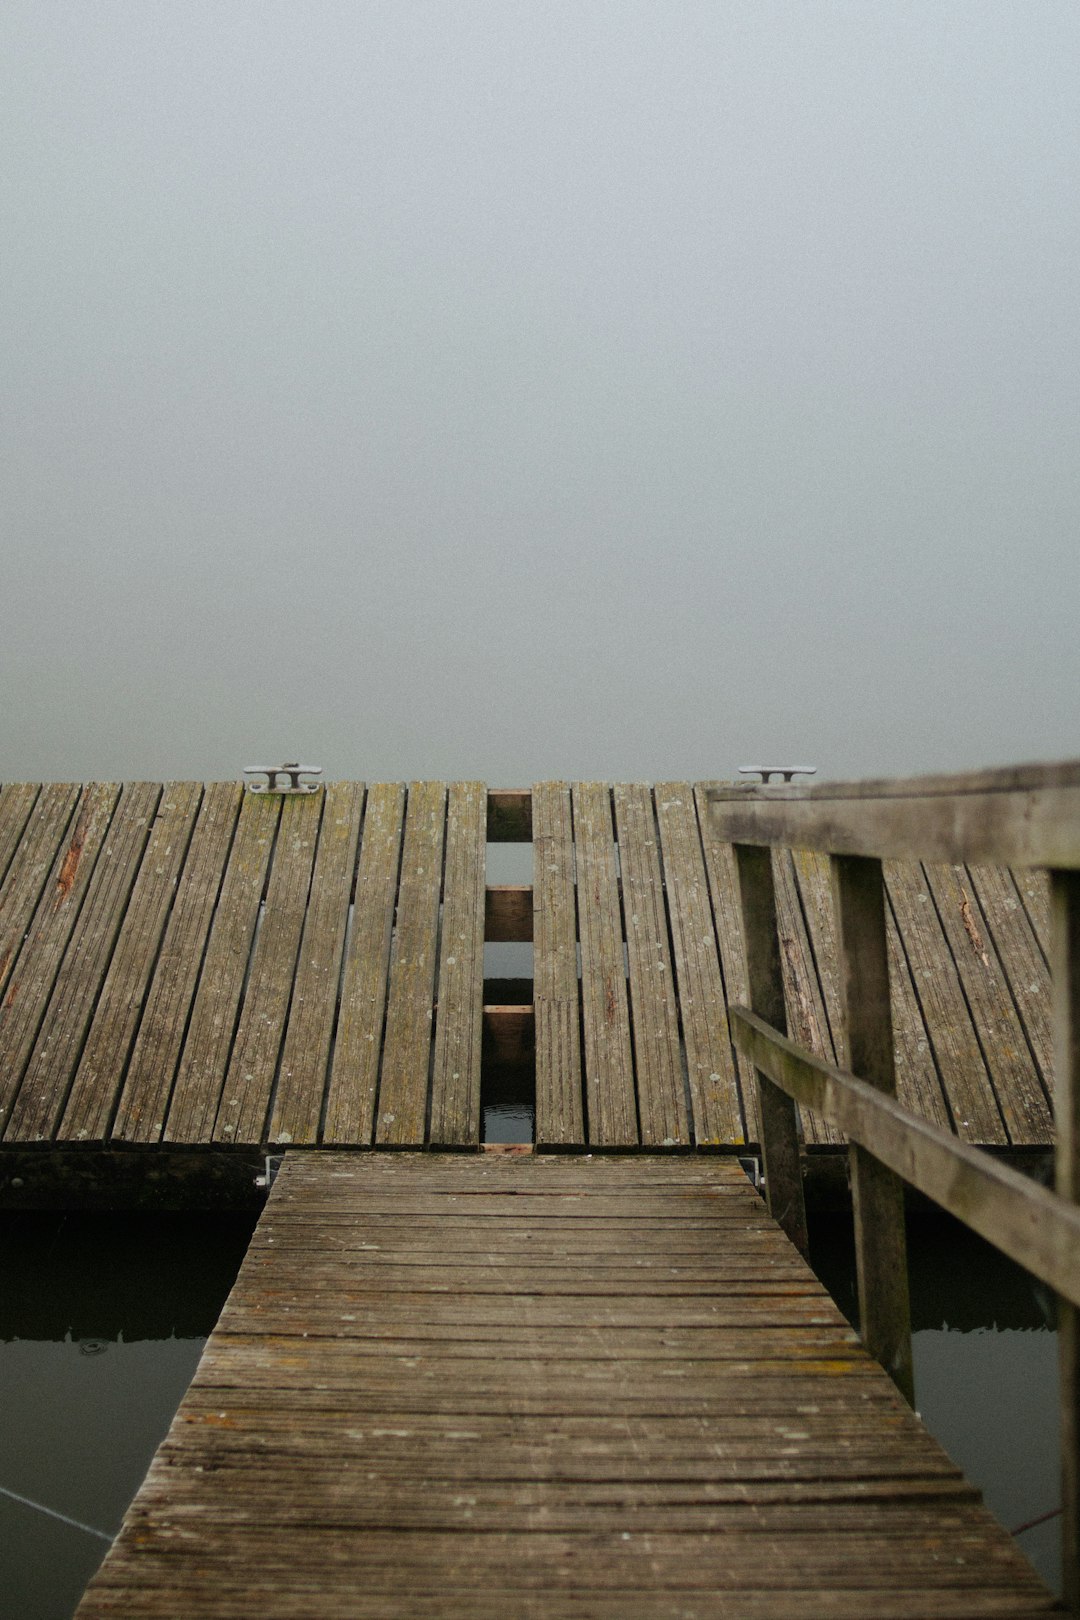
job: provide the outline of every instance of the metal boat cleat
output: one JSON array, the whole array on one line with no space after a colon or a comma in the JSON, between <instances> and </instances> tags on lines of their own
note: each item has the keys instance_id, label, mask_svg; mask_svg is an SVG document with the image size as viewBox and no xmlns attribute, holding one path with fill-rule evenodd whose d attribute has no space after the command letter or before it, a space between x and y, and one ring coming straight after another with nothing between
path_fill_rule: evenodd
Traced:
<instances>
[{"instance_id":1,"label":"metal boat cleat","mask_svg":"<svg viewBox=\"0 0 1080 1620\"><path fill-rule=\"evenodd\" d=\"M760 778L760 783L746 782L745 786L763 785L768 784L772 778L778 776L784 784L790 784L795 776L811 776L816 774L816 767L804 766L780 766L754 765L737 768L741 776L756 776Z\"/></svg>"},{"instance_id":2,"label":"metal boat cleat","mask_svg":"<svg viewBox=\"0 0 1080 1620\"><path fill-rule=\"evenodd\" d=\"M320 784L316 782L302 781L302 777L322 776L322 767L303 765L296 762L288 762L274 767L262 766L245 767L243 773L248 791L255 793L308 794L317 792ZM261 776L266 781L258 781Z\"/></svg>"}]
</instances>

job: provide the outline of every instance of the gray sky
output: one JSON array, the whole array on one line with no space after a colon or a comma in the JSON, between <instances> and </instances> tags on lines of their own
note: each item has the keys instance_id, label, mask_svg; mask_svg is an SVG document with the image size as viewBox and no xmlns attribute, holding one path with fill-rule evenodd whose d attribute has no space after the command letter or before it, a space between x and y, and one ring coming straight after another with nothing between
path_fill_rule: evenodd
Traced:
<instances>
[{"instance_id":1,"label":"gray sky","mask_svg":"<svg viewBox=\"0 0 1080 1620\"><path fill-rule=\"evenodd\" d=\"M504 786L556 775L627 778L724 775L749 759L798 757L841 776L1077 755L1080 580L1080 12L1070 0L707 0L529 0L52 4L7 0L0 19L0 149L4 150L1 407L6 554L0 590L0 772L4 777L233 776L245 763L301 755L347 777L478 776Z\"/></svg>"}]
</instances>

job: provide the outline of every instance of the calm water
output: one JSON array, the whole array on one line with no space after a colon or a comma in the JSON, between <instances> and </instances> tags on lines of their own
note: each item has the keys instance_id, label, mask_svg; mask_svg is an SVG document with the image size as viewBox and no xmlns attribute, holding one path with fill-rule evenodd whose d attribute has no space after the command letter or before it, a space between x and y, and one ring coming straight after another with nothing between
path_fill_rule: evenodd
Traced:
<instances>
[{"instance_id":1,"label":"calm water","mask_svg":"<svg viewBox=\"0 0 1080 1620\"><path fill-rule=\"evenodd\" d=\"M235 1217L5 1215L0 1218L0 1421L4 1438L0 1485L81 1523L82 1529L0 1495L0 1581L4 1614L24 1620L61 1620L70 1615L120 1521L181 1398L242 1258L252 1223ZM1043 1300L1026 1275L949 1222L915 1222L912 1229L912 1286L918 1402L924 1418L1010 1528L1058 1504L1055 1341ZM854 1274L849 1232L842 1221L817 1221L814 1262L848 1314L854 1314ZM1021 1538L1025 1550L1048 1581L1058 1582L1057 1525L1052 1523Z\"/></svg>"},{"instance_id":2,"label":"calm water","mask_svg":"<svg viewBox=\"0 0 1080 1620\"><path fill-rule=\"evenodd\" d=\"M0 1613L16 1620L63 1620L75 1605L113 1535L194 1372L205 1341L237 1272L250 1234L251 1219L181 1216L30 1215L5 1213L0 1220L0 1486L81 1524L81 1529L0 1494Z\"/></svg>"},{"instance_id":3,"label":"calm water","mask_svg":"<svg viewBox=\"0 0 1080 1620\"><path fill-rule=\"evenodd\" d=\"M988 1506L1010 1530L1059 1506L1058 1370L1052 1299L1029 1275L951 1219L926 1217L909 1222L909 1261L917 1408L926 1424L972 1481L981 1488ZM858 1323L853 1242L848 1221L819 1218L812 1228L812 1260L819 1275L852 1321ZM1059 1523L1056 1519L1025 1532L1019 1539L1025 1553L1054 1591L1060 1588Z\"/></svg>"}]
</instances>

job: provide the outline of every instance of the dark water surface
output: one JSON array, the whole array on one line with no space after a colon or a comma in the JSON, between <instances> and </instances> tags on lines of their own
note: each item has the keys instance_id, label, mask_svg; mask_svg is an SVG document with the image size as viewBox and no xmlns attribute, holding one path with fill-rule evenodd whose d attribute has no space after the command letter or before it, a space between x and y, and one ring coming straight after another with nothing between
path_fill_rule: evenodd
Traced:
<instances>
[{"instance_id":1,"label":"dark water surface","mask_svg":"<svg viewBox=\"0 0 1080 1620\"><path fill-rule=\"evenodd\" d=\"M0 1216L0 1486L74 1521L73 1525L0 1494L0 1613L24 1620L67 1620L97 1565L172 1418L241 1262L252 1225L250 1218L178 1215L7 1215ZM1056 1340L1049 1323L1048 1303L1025 1274L948 1220L924 1220L911 1223L911 1273L918 1403L925 1420L1009 1528L1058 1505ZM814 1264L847 1313L854 1317L854 1267L848 1222L818 1219L814 1231ZM1058 1583L1057 1522L1026 1533L1020 1544L1049 1583Z\"/></svg>"},{"instance_id":2,"label":"dark water surface","mask_svg":"<svg viewBox=\"0 0 1080 1620\"><path fill-rule=\"evenodd\" d=\"M0 1493L0 1615L16 1620L66 1620L111 1540L194 1373L200 1353L238 1270L254 1224L250 1218L179 1215L2 1214L0 1227L0 1487L78 1523L82 1529Z\"/></svg>"},{"instance_id":3,"label":"dark water surface","mask_svg":"<svg viewBox=\"0 0 1080 1620\"><path fill-rule=\"evenodd\" d=\"M981 1492L992 1513L1010 1530L1060 1506L1057 1341L1052 1297L1030 1275L959 1224L944 1216L909 1220L909 1268L917 1408L927 1426ZM850 1320L858 1322L853 1240L849 1220L818 1218L811 1228L813 1266ZM1025 1554L1054 1591L1060 1591L1060 1521L1055 1519L1024 1532L1018 1541Z\"/></svg>"}]
</instances>

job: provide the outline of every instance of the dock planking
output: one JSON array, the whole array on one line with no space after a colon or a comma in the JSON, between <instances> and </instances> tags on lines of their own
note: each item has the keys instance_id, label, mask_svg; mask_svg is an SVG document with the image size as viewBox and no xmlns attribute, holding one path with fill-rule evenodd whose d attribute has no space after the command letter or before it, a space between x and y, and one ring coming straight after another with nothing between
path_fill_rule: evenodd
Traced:
<instances>
[{"instance_id":1,"label":"dock planking","mask_svg":"<svg viewBox=\"0 0 1080 1620\"><path fill-rule=\"evenodd\" d=\"M78 1609L79 1620L176 1615L307 1620L309 1616L700 1616L965 1617L1051 1613L1059 1606L856 1337L730 1158L288 1153L230 1298L189 1390L111 1549Z\"/></svg>"},{"instance_id":2,"label":"dock planking","mask_svg":"<svg viewBox=\"0 0 1080 1620\"><path fill-rule=\"evenodd\" d=\"M476 1148L481 1140L481 1028L535 1044L535 1140L550 1149L668 1151L754 1147L758 1135L755 1077L730 1046L725 1011L748 998L731 849L710 828L703 784L541 783L530 792L490 792L481 783L339 784L305 797L243 794L238 784L9 784L0 791L0 1151L51 1146L258 1148L298 1145ZM898 1091L904 1102L973 1143L1006 1152L1050 1145L1052 1084L1046 885L1040 873L886 863ZM827 1061L843 1061L828 865L812 853L774 851L789 1028ZM534 981L530 1006L484 1007L485 916L495 937L533 939ZM510 893L485 886L485 842L532 838L535 882ZM840 1146L837 1134L807 1114L802 1131L814 1152Z\"/></svg>"}]
</instances>

